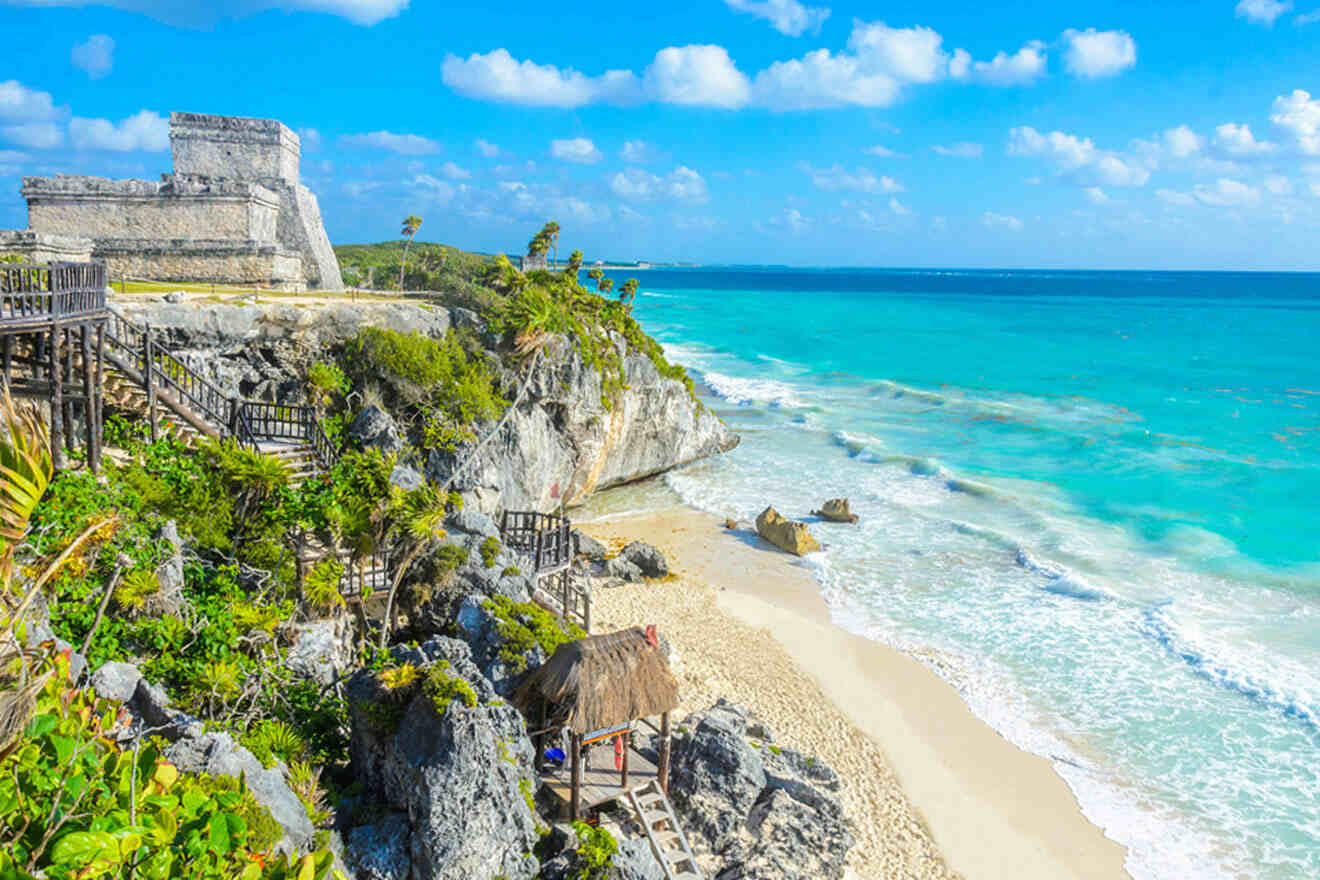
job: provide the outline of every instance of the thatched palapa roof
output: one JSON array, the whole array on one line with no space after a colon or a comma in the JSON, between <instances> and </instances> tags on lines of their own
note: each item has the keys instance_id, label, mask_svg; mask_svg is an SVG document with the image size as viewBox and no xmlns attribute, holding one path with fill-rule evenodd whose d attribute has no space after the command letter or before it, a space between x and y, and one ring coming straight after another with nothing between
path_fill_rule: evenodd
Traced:
<instances>
[{"instance_id":1,"label":"thatched palapa roof","mask_svg":"<svg viewBox=\"0 0 1320 880\"><path fill-rule=\"evenodd\" d=\"M548 662L532 673L515 694L513 702L526 712L544 702L552 705L552 718L576 733L583 734L676 709L678 704L678 684L664 656L639 627L593 636L560 645Z\"/></svg>"}]
</instances>

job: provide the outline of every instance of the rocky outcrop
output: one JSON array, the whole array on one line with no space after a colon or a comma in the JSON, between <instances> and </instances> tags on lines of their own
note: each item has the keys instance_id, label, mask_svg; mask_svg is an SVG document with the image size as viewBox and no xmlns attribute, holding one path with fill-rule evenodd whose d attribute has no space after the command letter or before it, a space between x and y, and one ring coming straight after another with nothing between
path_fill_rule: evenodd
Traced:
<instances>
[{"instance_id":1,"label":"rocky outcrop","mask_svg":"<svg viewBox=\"0 0 1320 880\"><path fill-rule=\"evenodd\" d=\"M390 692L371 670L361 670L348 682L347 695L352 721L351 750L355 775L378 801L407 814L411 880L444 880L503 876L511 880L531 880L540 866L531 852L538 838L536 824L524 793L533 784L532 751L520 713L501 699L473 663L466 643L453 639L435 637L417 649L395 648L395 663L413 663L425 678L434 673L463 683L472 693L471 705L462 697L438 702L420 683L409 693ZM367 862L356 842L380 840L381 832L357 834L355 828L347 837L346 862ZM396 864L394 858L384 858L384 865Z\"/></svg>"},{"instance_id":2,"label":"rocky outcrop","mask_svg":"<svg viewBox=\"0 0 1320 880\"><path fill-rule=\"evenodd\" d=\"M709 710L684 720L674 741L670 795L703 860L717 880L811 880L843 877L845 857L854 840L836 796L841 787L837 774L822 762L774 745L767 729L753 721L745 709L722 700Z\"/></svg>"},{"instance_id":3,"label":"rocky outcrop","mask_svg":"<svg viewBox=\"0 0 1320 880\"><path fill-rule=\"evenodd\" d=\"M511 399L525 378L528 384L522 401L509 415L498 439L482 448L479 459L465 466L453 484L476 509L489 514L501 509L547 510L581 501L597 490L647 477L733 447L737 442L714 414L699 404L681 382L661 376L648 356L629 352L622 336L615 339L624 366L623 388L608 406L602 399L603 381L599 370L585 361L568 339L556 335L548 340L534 372L526 378L518 365L492 351ZM128 318L163 332L172 350L229 394L295 404L304 401L306 367L325 359L366 325L406 332L416 331L438 338L457 323L482 331L481 319L462 310L400 303L343 303L284 305L250 305L130 301L117 305ZM424 459L403 461L437 483L446 481L467 452L462 449L456 454L433 451ZM373 414L369 424L354 425L364 444L399 450L401 432ZM482 337L492 347L497 341L488 332Z\"/></svg>"},{"instance_id":4,"label":"rocky outcrop","mask_svg":"<svg viewBox=\"0 0 1320 880\"><path fill-rule=\"evenodd\" d=\"M126 300L113 306L137 324L149 323L156 332L161 333L172 351L196 370L211 379L227 394L290 403L302 401L305 371L313 362L326 359L331 350L353 337L363 326L378 326L402 332L416 331L439 337L450 328L449 313L442 308L424 309L410 304L337 302L318 305L247 305L187 302L178 304Z\"/></svg>"},{"instance_id":5,"label":"rocky outcrop","mask_svg":"<svg viewBox=\"0 0 1320 880\"><path fill-rule=\"evenodd\" d=\"M307 622L287 625L282 634L291 642L283 663L296 677L325 686L331 684L356 664L353 648L353 631L346 617L316 619Z\"/></svg>"},{"instance_id":6,"label":"rocky outcrop","mask_svg":"<svg viewBox=\"0 0 1320 880\"><path fill-rule=\"evenodd\" d=\"M619 557L636 566L643 576L653 578L662 578L669 575L669 566L662 552L652 545L642 541L633 541L620 551Z\"/></svg>"},{"instance_id":7,"label":"rocky outcrop","mask_svg":"<svg viewBox=\"0 0 1320 880\"><path fill-rule=\"evenodd\" d=\"M813 511L813 515L819 516L828 522L856 524L859 517L851 512L848 499L844 498L828 499L818 511Z\"/></svg>"},{"instance_id":8,"label":"rocky outcrop","mask_svg":"<svg viewBox=\"0 0 1320 880\"><path fill-rule=\"evenodd\" d=\"M733 447L738 441L710 411L699 405L681 382L661 377L650 359L641 353L627 353L622 338L616 341L623 359L624 389L609 409L602 401L602 378L598 370L586 363L565 338L553 336L530 383L525 402L509 417L508 442L491 445L479 462L466 470L455 486L472 495L485 511L499 508L549 510L563 503L571 506L599 490L648 477ZM430 476L448 477L450 461L435 461Z\"/></svg>"},{"instance_id":9,"label":"rocky outcrop","mask_svg":"<svg viewBox=\"0 0 1320 880\"><path fill-rule=\"evenodd\" d=\"M802 523L788 520L780 514L773 507L769 507L756 518L756 527L760 536L781 549L798 556L821 549L819 544L810 533L806 525Z\"/></svg>"}]
</instances>

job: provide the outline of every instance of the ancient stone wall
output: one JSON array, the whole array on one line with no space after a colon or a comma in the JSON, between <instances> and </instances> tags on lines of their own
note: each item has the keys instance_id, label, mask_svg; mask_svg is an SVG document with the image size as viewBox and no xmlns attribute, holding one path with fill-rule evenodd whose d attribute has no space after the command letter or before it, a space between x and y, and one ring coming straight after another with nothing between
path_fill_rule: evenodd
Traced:
<instances>
[{"instance_id":1,"label":"ancient stone wall","mask_svg":"<svg viewBox=\"0 0 1320 880\"><path fill-rule=\"evenodd\" d=\"M300 144L298 136L278 121L188 113L172 112L170 116L171 150L175 174L208 178L268 182L294 186L299 184Z\"/></svg>"},{"instance_id":2,"label":"ancient stone wall","mask_svg":"<svg viewBox=\"0 0 1320 880\"><path fill-rule=\"evenodd\" d=\"M62 175L54 178L25 178L22 192L29 204L29 229L36 232L56 234L69 229L89 238L143 239L145 244L150 241L193 239L274 242L280 202L276 194L261 185L250 183L223 183L201 184L167 176L162 183L132 180L114 181L101 178Z\"/></svg>"},{"instance_id":3,"label":"ancient stone wall","mask_svg":"<svg viewBox=\"0 0 1320 880\"><path fill-rule=\"evenodd\" d=\"M145 246L140 240L120 241L104 240L97 243L97 258L105 261L111 278L145 278L173 282L211 282L229 284L251 284L279 290L304 290L301 255L286 251L273 244L253 242L242 244L225 241L191 241L160 242Z\"/></svg>"},{"instance_id":4,"label":"ancient stone wall","mask_svg":"<svg viewBox=\"0 0 1320 880\"><path fill-rule=\"evenodd\" d=\"M77 262L89 262L92 258L93 243L91 239L34 232L30 230L0 230L0 255L16 254L33 263Z\"/></svg>"}]
</instances>

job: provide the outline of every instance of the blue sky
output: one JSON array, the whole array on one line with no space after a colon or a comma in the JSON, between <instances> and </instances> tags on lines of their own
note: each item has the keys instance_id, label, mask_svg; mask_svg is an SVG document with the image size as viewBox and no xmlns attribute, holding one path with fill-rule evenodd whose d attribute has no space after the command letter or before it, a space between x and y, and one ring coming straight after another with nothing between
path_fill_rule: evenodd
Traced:
<instances>
[{"instance_id":1,"label":"blue sky","mask_svg":"<svg viewBox=\"0 0 1320 880\"><path fill-rule=\"evenodd\" d=\"M1320 0L1229 0L1093 3L866 4L789 0L681 0L644 7L615 3L460 5L424 0L0 0L0 33L33 35L35 51L8 53L0 73L0 229L25 226L20 177L58 172L153 178L169 169L167 115L172 110L278 118L303 136L303 180L317 193L331 241L345 243L393 238L407 212L425 218L420 237L480 250L517 250L545 218L560 221L563 241L595 257L814 265L1320 269L1320 8Z\"/></svg>"}]
</instances>

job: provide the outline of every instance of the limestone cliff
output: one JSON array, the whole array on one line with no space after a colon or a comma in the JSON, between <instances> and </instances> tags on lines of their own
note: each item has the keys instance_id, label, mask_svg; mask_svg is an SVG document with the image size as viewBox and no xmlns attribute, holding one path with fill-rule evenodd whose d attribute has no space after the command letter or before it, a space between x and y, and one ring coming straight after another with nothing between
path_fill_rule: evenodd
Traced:
<instances>
[{"instance_id":1,"label":"limestone cliff","mask_svg":"<svg viewBox=\"0 0 1320 880\"><path fill-rule=\"evenodd\" d=\"M622 338L617 340L624 366L625 386L609 409L602 401L602 379L565 338L551 337L530 377L509 359L491 351L503 374L508 399L526 381L523 399L506 418L499 432L453 482L483 513L504 509L549 509L582 501L594 491L651 476L732 447L738 441L711 412L698 404L681 382L662 377L645 354L627 353ZM302 399L306 369L313 362L326 359L363 326L379 326L403 332L416 330L438 338L454 324L484 331L483 322L468 310L395 303L292 305L173 304L159 302L122 304L124 314L165 334L172 349L230 393L291 403ZM463 448L456 454L432 454L406 462L437 481L444 481L468 454ZM478 435L484 438L494 425L479 426Z\"/></svg>"}]
</instances>

